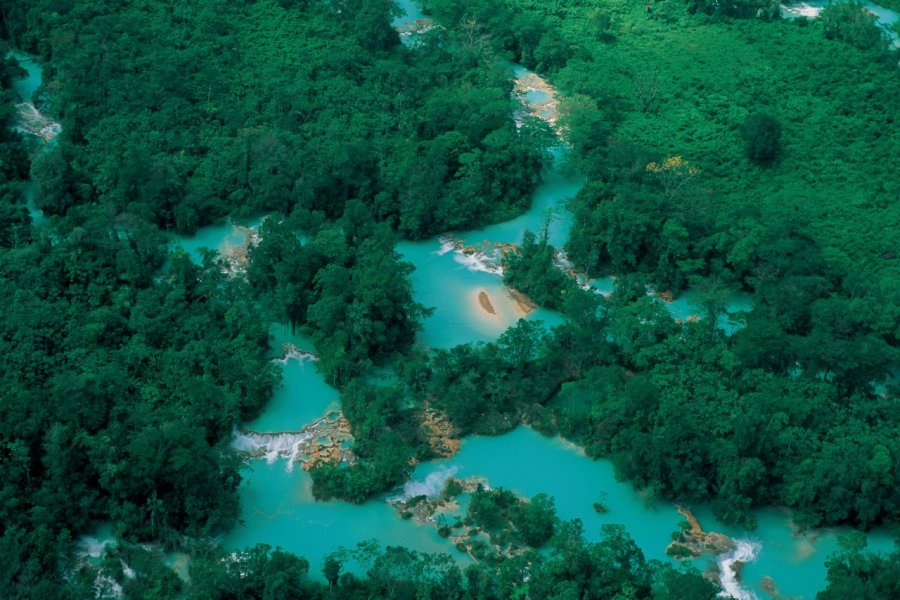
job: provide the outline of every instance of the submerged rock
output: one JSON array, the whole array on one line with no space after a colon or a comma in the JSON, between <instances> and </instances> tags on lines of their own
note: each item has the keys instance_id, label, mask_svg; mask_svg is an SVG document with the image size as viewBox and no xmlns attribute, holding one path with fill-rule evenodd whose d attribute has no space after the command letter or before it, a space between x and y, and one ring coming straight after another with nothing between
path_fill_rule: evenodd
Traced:
<instances>
[{"instance_id":1,"label":"submerged rock","mask_svg":"<svg viewBox=\"0 0 900 600\"><path fill-rule=\"evenodd\" d=\"M483 310L492 315L496 315L496 312L492 304L488 295L485 291L480 291L478 295L478 300L480 305Z\"/></svg>"}]
</instances>

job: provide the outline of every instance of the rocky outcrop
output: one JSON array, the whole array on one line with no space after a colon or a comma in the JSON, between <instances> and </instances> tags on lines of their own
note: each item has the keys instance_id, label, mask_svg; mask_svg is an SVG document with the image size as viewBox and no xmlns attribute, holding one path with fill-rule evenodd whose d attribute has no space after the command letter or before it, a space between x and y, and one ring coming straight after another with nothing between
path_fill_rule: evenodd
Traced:
<instances>
[{"instance_id":1,"label":"rocky outcrop","mask_svg":"<svg viewBox=\"0 0 900 600\"><path fill-rule=\"evenodd\" d=\"M242 242L235 244L224 243L220 248L220 254L226 265L225 271L231 275L235 275L245 272L249 262L249 253L250 249L258 244L261 239L258 231L252 228L238 225L233 225L233 229L242 236Z\"/></svg>"},{"instance_id":2,"label":"rocky outcrop","mask_svg":"<svg viewBox=\"0 0 900 600\"><path fill-rule=\"evenodd\" d=\"M679 505L678 510L687 520L688 528L683 530L676 535L676 539L667 546L666 553L676 558L695 558L707 554L717 555L727 553L734 549L735 545L734 540L726 535L715 532L704 532L697 518L686 508Z\"/></svg>"},{"instance_id":3,"label":"rocky outcrop","mask_svg":"<svg viewBox=\"0 0 900 600\"><path fill-rule=\"evenodd\" d=\"M324 417L296 432L261 433L250 430L244 430L237 433L233 443L234 447L247 453L253 458L265 458L269 463L283 457L290 461L288 469L298 461L305 471L326 464L336 465L342 463L352 464L356 462L356 457L352 450L352 434L349 422L339 410L328 411Z\"/></svg>"},{"instance_id":4,"label":"rocky outcrop","mask_svg":"<svg viewBox=\"0 0 900 600\"><path fill-rule=\"evenodd\" d=\"M54 121L42 113L30 102L24 102L16 105L18 116L18 122L14 128L21 133L33 135L40 138L47 143L51 141L61 133L62 127L60 123Z\"/></svg>"},{"instance_id":5,"label":"rocky outcrop","mask_svg":"<svg viewBox=\"0 0 900 600\"><path fill-rule=\"evenodd\" d=\"M421 428L425 435L431 449L438 457L452 457L459 449L461 443L456 429L450 422L449 418L445 412L433 408L427 400L423 405Z\"/></svg>"}]
</instances>

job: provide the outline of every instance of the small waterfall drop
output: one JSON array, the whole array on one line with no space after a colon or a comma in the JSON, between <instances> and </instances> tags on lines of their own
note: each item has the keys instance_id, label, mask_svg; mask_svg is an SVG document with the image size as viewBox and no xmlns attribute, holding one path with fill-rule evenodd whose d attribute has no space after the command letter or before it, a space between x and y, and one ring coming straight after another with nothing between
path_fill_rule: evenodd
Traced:
<instances>
[{"instance_id":1,"label":"small waterfall drop","mask_svg":"<svg viewBox=\"0 0 900 600\"><path fill-rule=\"evenodd\" d=\"M314 435L313 431L295 432L286 432L271 434L263 434L246 431L235 431L234 438L232 445L235 449L248 453L252 456L264 457L269 464L273 463L280 458L288 458L288 463L286 467L287 471L292 471L295 463L300 457L302 444L310 440Z\"/></svg>"},{"instance_id":2,"label":"small waterfall drop","mask_svg":"<svg viewBox=\"0 0 900 600\"><path fill-rule=\"evenodd\" d=\"M718 556L717 561L720 573L720 579L723 591L718 595L723 598L732 598L736 600L758 600L756 594L744 588L739 580L740 568L736 571L734 567L738 563L746 563L755 561L762 546L758 543L743 539L735 539L735 548L730 552Z\"/></svg>"},{"instance_id":3,"label":"small waterfall drop","mask_svg":"<svg viewBox=\"0 0 900 600\"><path fill-rule=\"evenodd\" d=\"M402 494L390 499L393 502L403 502L419 496L424 496L429 498L433 498L437 496L442 492L447 481L458 472L458 467L453 466L451 467L443 467L427 475L424 480L419 481L413 480L407 481L404 485Z\"/></svg>"},{"instance_id":4,"label":"small waterfall drop","mask_svg":"<svg viewBox=\"0 0 900 600\"><path fill-rule=\"evenodd\" d=\"M14 128L21 133L34 135L41 138L46 142L50 142L61 133L62 129L61 125L40 112L31 102L25 102L15 105L19 115L20 123Z\"/></svg>"}]
</instances>

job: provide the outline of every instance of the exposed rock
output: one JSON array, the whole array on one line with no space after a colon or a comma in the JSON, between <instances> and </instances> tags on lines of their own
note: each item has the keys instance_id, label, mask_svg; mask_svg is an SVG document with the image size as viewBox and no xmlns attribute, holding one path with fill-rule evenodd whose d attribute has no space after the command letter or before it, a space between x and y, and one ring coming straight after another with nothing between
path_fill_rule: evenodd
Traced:
<instances>
[{"instance_id":1,"label":"exposed rock","mask_svg":"<svg viewBox=\"0 0 900 600\"><path fill-rule=\"evenodd\" d=\"M529 548L507 541L507 535L501 535L499 544L490 533L471 523L465 523L459 513L460 506L456 496L462 493L474 493L479 487L489 490L486 480L479 477L472 477L464 479L449 477L440 495L433 497L421 495L410 498L398 498L390 501L395 509L402 518L413 520L420 524L430 524L438 527L440 536L448 538L458 551L467 553L476 563L482 559L494 560L512 557L523 553ZM451 525L441 524L438 519L443 516L448 516L457 520ZM507 533L516 529L510 521ZM520 498L520 502L528 502L525 498Z\"/></svg>"},{"instance_id":2,"label":"exposed rock","mask_svg":"<svg viewBox=\"0 0 900 600\"><path fill-rule=\"evenodd\" d=\"M318 361L318 357L311 352L300 349L292 343L288 342L282 344L282 358L276 360L281 362L285 362L290 359Z\"/></svg>"},{"instance_id":3,"label":"exposed rock","mask_svg":"<svg viewBox=\"0 0 900 600\"><path fill-rule=\"evenodd\" d=\"M62 129L61 125L40 112L31 102L24 102L16 105L18 116L18 124L13 128L20 132L40 137L46 143L48 143L61 133Z\"/></svg>"},{"instance_id":4,"label":"exposed rock","mask_svg":"<svg viewBox=\"0 0 900 600\"><path fill-rule=\"evenodd\" d=\"M328 418L334 413L329 413L324 417L307 428L313 434L305 445L301 444L298 456L304 470L309 470L326 464L335 465L345 462L352 464L357 460L348 443L352 441L352 434L349 422L339 411L332 411L340 416L335 419Z\"/></svg>"},{"instance_id":5,"label":"exposed rock","mask_svg":"<svg viewBox=\"0 0 900 600\"><path fill-rule=\"evenodd\" d=\"M734 540L723 534L715 532L705 532L694 515L686 507L678 506L678 512L685 516L689 525L688 529L679 533L677 538L666 548L666 553L676 558L699 557L707 553L716 555L726 553L734 549Z\"/></svg>"},{"instance_id":6,"label":"exposed rock","mask_svg":"<svg viewBox=\"0 0 900 600\"><path fill-rule=\"evenodd\" d=\"M402 36L406 36L414 34L423 34L435 28L435 25L431 19L427 18L421 18L415 20L410 23L405 23L397 28L398 33Z\"/></svg>"},{"instance_id":7,"label":"exposed rock","mask_svg":"<svg viewBox=\"0 0 900 600\"><path fill-rule=\"evenodd\" d=\"M220 249L220 253L227 266L226 272L231 275L236 275L244 272L249 262L249 250L258 244L261 238L256 230L245 226L233 225L234 231L243 235L242 243L234 244L223 243Z\"/></svg>"},{"instance_id":8,"label":"exposed rock","mask_svg":"<svg viewBox=\"0 0 900 600\"><path fill-rule=\"evenodd\" d=\"M426 400L423 407L421 427L427 438L430 447L437 456L446 457L453 456L459 449L461 442L456 431L445 412L435 409Z\"/></svg>"},{"instance_id":9,"label":"exposed rock","mask_svg":"<svg viewBox=\"0 0 900 600\"><path fill-rule=\"evenodd\" d=\"M356 462L356 457L351 448L352 434L349 422L339 410L327 412L324 417L296 432L261 433L248 430L240 431L234 442L235 447L248 453L252 458L265 458L271 462L279 458L286 458L292 461L299 462L305 471L326 464L336 465L342 463L352 464Z\"/></svg>"}]
</instances>

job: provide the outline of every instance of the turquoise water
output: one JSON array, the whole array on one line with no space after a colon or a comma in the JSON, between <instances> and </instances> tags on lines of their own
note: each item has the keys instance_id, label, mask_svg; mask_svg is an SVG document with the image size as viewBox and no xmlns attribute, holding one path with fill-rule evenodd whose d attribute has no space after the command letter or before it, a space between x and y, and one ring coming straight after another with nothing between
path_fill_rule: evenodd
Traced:
<instances>
[{"instance_id":1,"label":"turquoise water","mask_svg":"<svg viewBox=\"0 0 900 600\"><path fill-rule=\"evenodd\" d=\"M434 314L423 322L423 330L417 338L418 342L429 347L450 347L464 343L493 341L521 318L540 320L549 326L560 323L563 316L551 310L539 308L526 316L503 286L499 275L481 270L482 266L467 257L449 249L437 239L423 242L402 242L397 247L404 258L417 267L411 278L416 300L425 306L435 308ZM480 292L486 293L496 314L491 315L481 307L478 298Z\"/></svg>"},{"instance_id":2,"label":"turquoise water","mask_svg":"<svg viewBox=\"0 0 900 600\"><path fill-rule=\"evenodd\" d=\"M632 486L616 481L610 461L595 461L587 457L575 446L560 438L548 438L527 427L520 427L509 433L494 437L473 436L465 439L456 456L419 465L411 477L418 481L424 480L429 474L448 469L456 469L455 477L479 476L487 478L492 487L503 487L529 498L539 493L548 493L554 497L559 516L565 520L582 519L587 539L598 540L602 524L625 523L630 534L649 558L666 559L665 549L670 539L670 533L676 531L681 517L673 506L660 504L646 511L643 501ZM599 501L609 508L609 512L599 515L592 505Z\"/></svg>"},{"instance_id":3,"label":"turquoise water","mask_svg":"<svg viewBox=\"0 0 900 600\"><path fill-rule=\"evenodd\" d=\"M822 529L795 534L791 526L789 510L771 508L754 512L758 521L758 529L752 532L721 525L714 520L708 507L700 506L693 511L703 525L732 537L748 539L759 544L757 560L746 564L743 573L744 586L753 591L761 598L770 597L761 589L762 577L770 577L783 598L794 597L812 600L817 592L825 588L827 570L825 563L831 553L839 550L838 537L849 534L852 530L848 528L836 528ZM867 535L868 549L886 554L894 549L893 537L886 530L876 530Z\"/></svg>"},{"instance_id":4,"label":"turquoise water","mask_svg":"<svg viewBox=\"0 0 900 600\"><path fill-rule=\"evenodd\" d=\"M631 485L616 480L611 462L605 460L595 461L585 456L579 448L560 438L545 437L527 427L520 427L510 433L495 437L471 437L464 440L460 450L454 457L421 464L411 478L423 482L429 474L456 469L455 477L483 476L494 487L505 487L527 497L543 492L550 493L555 499L558 512L563 519L582 519L587 539L598 540L601 525L613 523L625 525L629 533L648 558L670 561L664 550L683 518L671 504L658 502L648 507ZM825 586L825 558L837 549L837 536L849 533L849 529L818 530L797 536L793 536L788 511L772 509L756 512L760 527L752 532L719 524L707 506L690 506L704 529L724 533L736 539L744 539L761 544L756 561L748 563L744 571L744 587L765 598L761 585L763 576L772 577L782 595L810 598ZM891 536L885 530L868 534L869 549L888 552L894 547ZM693 562L698 569L704 570L712 557L703 557ZM593 502L601 501L610 510L600 515L593 508Z\"/></svg>"},{"instance_id":5,"label":"turquoise water","mask_svg":"<svg viewBox=\"0 0 900 600\"><path fill-rule=\"evenodd\" d=\"M726 306L726 314L720 315L717 320L718 327L730 335L742 327L743 323L738 313L751 311L753 307L752 295L744 292L740 292L731 295ZM704 316L704 311L700 303L700 294L693 290L687 290L676 299L671 302L663 302L674 319L686 320L692 317Z\"/></svg>"},{"instance_id":6,"label":"turquoise water","mask_svg":"<svg viewBox=\"0 0 900 600\"><path fill-rule=\"evenodd\" d=\"M585 183L584 177L567 175L563 168L565 150L557 147L553 152L554 159L544 176L543 180L535 191L531 208L525 213L513 219L460 235L467 243L476 244L486 240L503 243L520 243L525 231L540 232L549 215L551 219L548 231L548 242L560 250L568 239L572 223L572 217L566 206L567 201L574 197Z\"/></svg>"},{"instance_id":7,"label":"turquoise water","mask_svg":"<svg viewBox=\"0 0 900 600\"><path fill-rule=\"evenodd\" d=\"M202 259L200 249L204 248L218 251L221 256L229 247L237 247L244 243L245 233L237 227L245 227L257 230L264 217L258 217L251 219L240 219L203 227L197 230L195 234L188 237L180 236L176 237L176 243L188 253L196 263L200 263Z\"/></svg>"},{"instance_id":8,"label":"turquoise water","mask_svg":"<svg viewBox=\"0 0 900 600\"><path fill-rule=\"evenodd\" d=\"M14 80L12 83L13 88L23 101L30 101L34 93L40 85L42 81L42 74L41 67L36 58L28 55L16 50L12 50L9 54L14 57L21 67L25 69L29 74L26 78Z\"/></svg>"},{"instance_id":9,"label":"turquoise water","mask_svg":"<svg viewBox=\"0 0 900 600\"><path fill-rule=\"evenodd\" d=\"M264 543L297 553L309 560L311 575L321 579L321 568L325 557L339 547L352 548L362 541L376 539L383 545L403 546L425 552L448 552L452 550L447 542L438 536L435 527L418 525L411 521L399 518L393 508L382 499L377 499L358 505L338 501L316 502L311 493L312 481L308 473L298 468L287 472L284 460L268 464L263 461L254 461L241 473L244 478L240 491L243 523L224 535L220 543L229 548L240 549L259 543Z\"/></svg>"},{"instance_id":10,"label":"turquoise water","mask_svg":"<svg viewBox=\"0 0 900 600\"><path fill-rule=\"evenodd\" d=\"M13 89L24 102L30 101L36 89L42 84L42 68L35 58L18 51L12 51L8 54L13 56L28 73L27 78L13 80L12 85ZM33 225L39 225L45 223L47 219L43 212L36 208L33 198L34 188L33 183L29 181L26 186L24 194L26 205L32 218Z\"/></svg>"},{"instance_id":11,"label":"turquoise water","mask_svg":"<svg viewBox=\"0 0 900 600\"><path fill-rule=\"evenodd\" d=\"M328 384L316 369L315 357L285 355L285 343L303 352L315 354L315 348L310 339L292 332L290 326L276 323L271 326L269 332L273 358L282 370L281 384L259 417L244 425L247 429L261 433L271 433L289 431L297 431L321 418L327 411L340 408L340 393Z\"/></svg>"},{"instance_id":12,"label":"turquoise water","mask_svg":"<svg viewBox=\"0 0 900 600\"><path fill-rule=\"evenodd\" d=\"M36 226L43 224L48 220L45 214L34 205L34 184L30 180L25 187L24 196L27 208L32 219L32 224Z\"/></svg>"},{"instance_id":13,"label":"turquoise water","mask_svg":"<svg viewBox=\"0 0 900 600\"><path fill-rule=\"evenodd\" d=\"M322 377L316 370L315 363L312 359L289 357L282 362L282 385L275 393L261 416L245 425L247 429L262 433L289 431L297 431L319 419L330 409L338 409L340 396L338 391L325 383Z\"/></svg>"},{"instance_id":14,"label":"turquoise water","mask_svg":"<svg viewBox=\"0 0 900 600\"><path fill-rule=\"evenodd\" d=\"M463 343L492 341L521 318L543 321L549 327L563 322L560 313L540 307L526 316L503 286L496 259L464 254L454 248L448 240L435 239L422 242L401 242L397 250L417 268L411 277L416 300L427 307L435 308L434 314L423 322L424 329L417 341L429 347L449 347ZM573 197L584 184L584 180L566 175L561 168L564 158L562 149L555 149L553 161L535 192L530 209L514 219L475 230L457 233L454 237L463 243L495 251L495 244L520 243L525 231L539 232L548 223L548 238L551 244L562 248L571 227L571 215L566 209L566 202ZM496 314L491 315L481 307L478 298L481 291L487 295Z\"/></svg>"},{"instance_id":15,"label":"turquoise water","mask_svg":"<svg viewBox=\"0 0 900 600\"><path fill-rule=\"evenodd\" d=\"M403 12L403 14L396 17L392 23L395 28L399 28L405 25L410 25L415 21L427 18L418 5L411 0L396 0L396 4L400 7Z\"/></svg>"},{"instance_id":16,"label":"turquoise water","mask_svg":"<svg viewBox=\"0 0 900 600\"><path fill-rule=\"evenodd\" d=\"M549 94L541 90L530 90L526 92L525 97L527 103L534 105L542 104L548 102L552 99Z\"/></svg>"}]
</instances>

